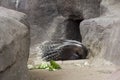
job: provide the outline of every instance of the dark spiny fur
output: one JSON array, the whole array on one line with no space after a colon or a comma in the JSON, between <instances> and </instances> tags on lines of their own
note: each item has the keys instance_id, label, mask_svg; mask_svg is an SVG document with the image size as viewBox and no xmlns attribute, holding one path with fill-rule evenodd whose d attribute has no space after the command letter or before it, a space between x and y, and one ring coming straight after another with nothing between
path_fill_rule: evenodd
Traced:
<instances>
[{"instance_id":1,"label":"dark spiny fur","mask_svg":"<svg viewBox=\"0 0 120 80\"><path fill-rule=\"evenodd\" d=\"M62 40L58 39L60 40L48 41L41 45L43 46L41 46L42 52L42 58L47 61L54 60L70 60L81 59L85 59L88 54L86 47L81 44L80 42L73 40Z\"/></svg>"}]
</instances>

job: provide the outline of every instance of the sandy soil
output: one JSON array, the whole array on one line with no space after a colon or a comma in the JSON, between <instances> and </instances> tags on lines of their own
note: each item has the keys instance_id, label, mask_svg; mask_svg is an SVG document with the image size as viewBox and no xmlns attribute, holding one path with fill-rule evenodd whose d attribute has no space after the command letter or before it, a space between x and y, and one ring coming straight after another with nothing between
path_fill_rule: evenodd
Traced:
<instances>
[{"instance_id":1,"label":"sandy soil","mask_svg":"<svg viewBox=\"0 0 120 80\"><path fill-rule=\"evenodd\" d=\"M63 63L59 64L63 67L61 68L63 69L55 71L41 70L30 70L31 78L31 80L106 80L109 75L110 77L110 74L116 70L114 67L110 66L92 67L90 66L82 66L76 63L74 64L71 62L66 62L68 63Z\"/></svg>"}]
</instances>

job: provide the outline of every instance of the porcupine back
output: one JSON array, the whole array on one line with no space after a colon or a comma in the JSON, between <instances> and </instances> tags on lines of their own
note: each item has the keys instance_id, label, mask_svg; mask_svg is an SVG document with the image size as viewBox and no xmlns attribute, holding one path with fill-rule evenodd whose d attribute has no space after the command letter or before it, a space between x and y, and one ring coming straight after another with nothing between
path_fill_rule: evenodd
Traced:
<instances>
[{"instance_id":1,"label":"porcupine back","mask_svg":"<svg viewBox=\"0 0 120 80\"><path fill-rule=\"evenodd\" d=\"M42 58L47 61L54 60L62 60L63 59L62 56L63 58L63 53L64 51L62 50L65 50L65 47L72 46L76 46L80 48L84 47L83 46L80 42L73 40L65 40L60 39L52 41L47 41L43 43L41 47L42 53ZM65 52L64 54L66 54Z\"/></svg>"}]
</instances>

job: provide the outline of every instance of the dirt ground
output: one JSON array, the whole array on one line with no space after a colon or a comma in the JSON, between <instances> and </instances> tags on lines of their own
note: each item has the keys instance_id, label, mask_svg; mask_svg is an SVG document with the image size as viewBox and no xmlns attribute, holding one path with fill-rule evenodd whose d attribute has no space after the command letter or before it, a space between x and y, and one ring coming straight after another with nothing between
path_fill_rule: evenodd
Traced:
<instances>
[{"instance_id":1,"label":"dirt ground","mask_svg":"<svg viewBox=\"0 0 120 80\"><path fill-rule=\"evenodd\" d=\"M86 65L87 66L80 65L80 62L78 65L78 62L73 62L69 61L69 62L62 63L61 61L60 66L61 64L62 68L63 69L55 71L41 70L30 70L31 78L31 80L107 80L108 76L110 76L110 74L116 70L114 67L110 66L104 66L94 67ZM82 61L81 63L83 63Z\"/></svg>"}]
</instances>

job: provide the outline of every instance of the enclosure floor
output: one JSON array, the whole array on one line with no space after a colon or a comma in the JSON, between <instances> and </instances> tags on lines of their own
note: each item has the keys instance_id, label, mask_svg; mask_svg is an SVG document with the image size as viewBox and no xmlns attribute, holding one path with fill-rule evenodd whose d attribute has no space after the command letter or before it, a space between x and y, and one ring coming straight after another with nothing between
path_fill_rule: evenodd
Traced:
<instances>
[{"instance_id":1,"label":"enclosure floor","mask_svg":"<svg viewBox=\"0 0 120 80\"><path fill-rule=\"evenodd\" d=\"M106 80L109 75L110 77L110 74L114 71L116 70L114 68L110 66L94 67L82 67L76 64L77 65L70 63L72 64L68 63L70 64L66 64L62 63L64 64L59 64L63 67L61 68L63 69L55 71L41 70L30 70L31 78L31 80Z\"/></svg>"}]
</instances>

